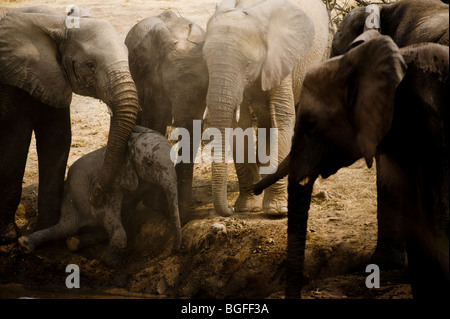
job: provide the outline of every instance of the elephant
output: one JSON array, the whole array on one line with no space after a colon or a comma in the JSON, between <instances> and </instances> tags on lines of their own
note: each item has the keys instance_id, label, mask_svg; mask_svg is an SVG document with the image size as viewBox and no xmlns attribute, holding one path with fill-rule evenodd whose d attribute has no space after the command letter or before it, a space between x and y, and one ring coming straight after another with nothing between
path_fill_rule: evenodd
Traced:
<instances>
[{"instance_id":1,"label":"elephant","mask_svg":"<svg viewBox=\"0 0 450 319\"><path fill-rule=\"evenodd\" d=\"M128 212L135 209L138 203L154 189L150 186L155 184L161 186L167 198L168 209L174 233L173 250L181 249L181 230L178 204L176 170L170 158L171 145L165 137L157 132L140 126L135 126L128 143L125 163L121 166L110 191L105 196L103 204L97 207L91 205L89 198L94 184L94 179L101 169L105 148L98 149L80 158L70 167L65 183L61 209L61 216L58 224L19 238L19 244L29 252L33 251L44 243L53 240L75 236L82 227L103 227L109 237L109 247L102 259L109 265L115 265L119 262L127 244L127 236L121 221L121 212ZM80 242L74 243L68 242L72 250L79 248L84 243ZM79 239L87 241L89 237L80 237Z\"/></svg>"},{"instance_id":2,"label":"elephant","mask_svg":"<svg viewBox=\"0 0 450 319\"><path fill-rule=\"evenodd\" d=\"M167 125L187 129L189 136L193 136L193 120L201 121L206 105L206 95L208 84L208 73L202 52L203 45L205 38L205 30L189 20L178 16L171 11L165 11L159 15L144 19L135 25L127 34L125 42L129 50L130 71L138 89L139 100L143 110L137 120L138 124L156 130L162 134L166 134ZM199 145L192 147L193 143L191 140L190 161L181 162L176 165L179 186L178 191L179 195L180 213L184 222L190 215L193 173L195 153Z\"/></svg>"},{"instance_id":3,"label":"elephant","mask_svg":"<svg viewBox=\"0 0 450 319\"><path fill-rule=\"evenodd\" d=\"M251 129L256 116L258 128L266 128L266 141L271 127L278 131L278 151L276 155L276 166L289 152L295 117L295 105L300 95L301 85L307 69L313 64L326 58L328 42L328 16L324 4L319 0L290 2L270 0L260 1L245 1L224 0L219 4L207 23L206 36L203 53L208 68L209 82L206 101L210 127L218 130L225 137L225 130L230 128ZM265 191L264 197L256 196L252 193L252 184L260 179L260 172L265 174L270 168L260 157L253 162L247 159L236 161L236 151L233 155L239 184L239 195L233 207L227 205L227 162L222 151L222 160L217 159L212 162L212 195L215 212L223 216L229 216L235 212L257 212L262 210L269 215L285 216L287 211L286 181L282 180L273 185ZM227 149L225 138L211 140L212 148L222 150ZM266 143L266 152L270 150L270 143ZM247 146L245 139L241 145Z\"/></svg>"},{"instance_id":4,"label":"elephant","mask_svg":"<svg viewBox=\"0 0 450 319\"><path fill-rule=\"evenodd\" d=\"M403 0L394 3L380 5L380 21L379 25L381 33L390 36L396 44L400 47L426 42L433 42L449 46L449 6L437 0ZM389 172L383 172L384 167L380 167L381 160L376 156L378 203L378 238L377 245L372 261L385 268L404 268L406 263L406 255L403 234L397 225L401 225L400 214L396 213L395 200L392 196L395 192L391 186ZM358 7L351 11L342 22L333 38L331 52L331 57L343 54L350 48L357 44L355 40L363 31L367 27L365 22L367 15L365 7Z\"/></svg>"},{"instance_id":5,"label":"elephant","mask_svg":"<svg viewBox=\"0 0 450 319\"><path fill-rule=\"evenodd\" d=\"M449 146L449 97L447 88L449 83L449 47L440 44L428 43L399 48L389 36L380 35L376 30L368 30L357 39L359 44L344 54L330 59L310 69L304 81L303 91L299 104L291 152L280 165L276 173L267 177L253 186L256 194L278 179L288 174L288 245L286 297L301 297L302 274L307 221L312 189L315 179L320 175L326 179L342 167L350 165L360 158L364 158L369 168L376 154L386 179L392 186L392 198L402 221L400 228L404 231L413 298L449 298Z\"/></svg>"},{"instance_id":6,"label":"elephant","mask_svg":"<svg viewBox=\"0 0 450 319\"><path fill-rule=\"evenodd\" d=\"M0 159L0 229L1 243L13 242L17 237L14 221L14 214L21 198L22 183L31 136L34 130L39 163L38 230L58 223L65 173L71 142L70 106L73 93L101 99L113 111L103 165L95 181L91 201L96 206L101 205L102 199L114 180L126 150L128 140L140 109L136 87L129 72L127 49L111 24L105 20L92 17L67 16L44 7L1 9L0 32L0 148L5 155Z\"/></svg>"},{"instance_id":7,"label":"elephant","mask_svg":"<svg viewBox=\"0 0 450 319\"><path fill-rule=\"evenodd\" d=\"M385 35L389 35L398 46L402 47L418 43L427 42L433 42L449 46L449 5L444 3L439 0L402 0L392 3L379 5L379 9L380 23L379 21L380 32ZM333 57L345 53L350 45L359 35L363 33L367 16L366 7L357 7L348 14L341 23L333 38L332 43L330 56Z\"/></svg>"}]
</instances>

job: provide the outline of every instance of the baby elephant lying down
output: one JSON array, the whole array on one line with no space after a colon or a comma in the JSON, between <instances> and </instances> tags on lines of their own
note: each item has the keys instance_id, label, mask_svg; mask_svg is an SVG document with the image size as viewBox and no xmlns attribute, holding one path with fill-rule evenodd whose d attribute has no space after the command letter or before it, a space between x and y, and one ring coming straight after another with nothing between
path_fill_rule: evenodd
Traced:
<instances>
[{"instance_id":1,"label":"baby elephant lying down","mask_svg":"<svg viewBox=\"0 0 450 319\"><path fill-rule=\"evenodd\" d=\"M60 220L58 224L49 228L37 231L28 236L19 237L19 244L30 252L45 242L62 238L66 238L76 235L80 228L87 226L99 226L104 228L109 236L109 248L102 259L106 264L115 264L120 261L121 253L125 250L127 242L127 236L121 221L121 211L135 208L138 203L144 198L153 184L157 184L161 186L166 195L174 231L174 249L178 250L181 245L181 230L178 206L177 181L175 168L170 158L171 145L163 136L155 131L142 127L136 126L129 140L125 162L121 168L114 184L103 200L103 204L99 207L92 206L89 200L95 178L98 174L102 165L105 148L99 149L88 154L79 159L70 167L64 189Z\"/></svg>"}]
</instances>

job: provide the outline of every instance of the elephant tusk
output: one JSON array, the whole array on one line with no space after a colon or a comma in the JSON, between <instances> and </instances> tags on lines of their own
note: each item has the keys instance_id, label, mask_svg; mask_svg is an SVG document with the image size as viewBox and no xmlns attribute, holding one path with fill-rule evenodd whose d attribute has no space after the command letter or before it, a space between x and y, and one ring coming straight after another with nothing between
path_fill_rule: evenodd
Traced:
<instances>
[{"instance_id":1,"label":"elephant tusk","mask_svg":"<svg viewBox=\"0 0 450 319\"><path fill-rule=\"evenodd\" d=\"M205 120L208 114L208 110L209 112L208 107L207 105L204 111L203 118L203 120Z\"/></svg>"},{"instance_id":2,"label":"elephant tusk","mask_svg":"<svg viewBox=\"0 0 450 319\"><path fill-rule=\"evenodd\" d=\"M240 116L240 105L237 105L236 114L236 122L239 122Z\"/></svg>"},{"instance_id":3,"label":"elephant tusk","mask_svg":"<svg viewBox=\"0 0 450 319\"><path fill-rule=\"evenodd\" d=\"M306 177L299 182L300 185L304 186L309 183L310 179L308 175L307 177Z\"/></svg>"}]
</instances>

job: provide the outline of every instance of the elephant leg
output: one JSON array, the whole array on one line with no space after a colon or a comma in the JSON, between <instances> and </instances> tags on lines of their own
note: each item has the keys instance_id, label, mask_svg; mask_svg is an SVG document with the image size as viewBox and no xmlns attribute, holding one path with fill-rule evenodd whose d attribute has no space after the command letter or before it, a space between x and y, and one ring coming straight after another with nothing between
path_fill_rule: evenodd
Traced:
<instances>
[{"instance_id":1,"label":"elephant leg","mask_svg":"<svg viewBox=\"0 0 450 319\"><path fill-rule=\"evenodd\" d=\"M11 94L9 90L4 92L5 86L0 85L0 149L2 154L0 161L0 244L8 244L17 238L16 227L14 221L15 213L20 201L22 190L22 182L26 165L27 156L32 134L32 122L30 114L29 98L25 97L23 92L15 92L18 94ZM14 108L15 104L18 107Z\"/></svg>"},{"instance_id":2,"label":"elephant leg","mask_svg":"<svg viewBox=\"0 0 450 319\"><path fill-rule=\"evenodd\" d=\"M109 237L109 246L107 251L103 255L101 259L108 265L113 266L118 264L121 260L121 258L126 248L127 242L127 235L121 221L121 208L123 196L118 190L112 190L110 194L107 197L105 202L109 205L94 209L94 216L100 218Z\"/></svg>"},{"instance_id":3,"label":"elephant leg","mask_svg":"<svg viewBox=\"0 0 450 319\"><path fill-rule=\"evenodd\" d=\"M449 260L448 209L446 212L447 221L441 219L436 215L428 211L422 210L415 205L406 205L402 211L402 215L405 227L405 243L408 260L408 269L411 280L411 284L412 294L414 299L426 299L434 302L438 301L448 301L450 296L449 273Z\"/></svg>"},{"instance_id":4,"label":"elephant leg","mask_svg":"<svg viewBox=\"0 0 450 319\"><path fill-rule=\"evenodd\" d=\"M70 151L71 135L70 108L56 109L39 103L39 110L34 128L36 137L36 143L39 162L39 175L38 214L37 230L49 227L56 224L59 220L64 183L64 179L68 156Z\"/></svg>"},{"instance_id":5,"label":"elephant leg","mask_svg":"<svg viewBox=\"0 0 450 319\"><path fill-rule=\"evenodd\" d=\"M80 215L76 208L72 199L70 198L64 198L61 209L61 218L57 224L48 228L42 229L34 232L28 236L23 236L19 238L19 244L29 252L31 252L43 244L47 242L71 236L77 233L80 227Z\"/></svg>"},{"instance_id":6,"label":"elephant leg","mask_svg":"<svg viewBox=\"0 0 450 319\"><path fill-rule=\"evenodd\" d=\"M75 234L78 229L76 226L71 224L69 225L59 223L55 225L48 228L42 229L35 232L28 236L21 236L19 239L19 244L29 252L33 251L44 243L55 240L68 237Z\"/></svg>"},{"instance_id":7,"label":"elephant leg","mask_svg":"<svg viewBox=\"0 0 450 319\"><path fill-rule=\"evenodd\" d=\"M403 231L404 223L403 223L398 200L402 195L398 193L399 187L396 187L397 183L392 183L393 179L396 178L395 171L389 165L385 157L378 154L376 158L377 174L377 208L378 231L377 245L372 257L373 262L386 269L403 269L406 265L406 256Z\"/></svg>"},{"instance_id":8,"label":"elephant leg","mask_svg":"<svg viewBox=\"0 0 450 319\"><path fill-rule=\"evenodd\" d=\"M178 198L180 213L180 217L183 224L187 222L192 214L192 191L193 175L194 163L179 163L176 167L177 178L178 192Z\"/></svg>"},{"instance_id":9,"label":"elephant leg","mask_svg":"<svg viewBox=\"0 0 450 319\"><path fill-rule=\"evenodd\" d=\"M182 239L181 232L180 213L178 205L178 197L177 188L174 184L175 179L176 181L176 176L169 173L168 176L164 176L163 180L159 181L164 191L165 195L167 199L168 207L169 217L172 222L173 230L173 239L174 237L173 246L173 250L178 251L181 247Z\"/></svg>"},{"instance_id":10,"label":"elephant leg","mask_svg":"<svg viewBox=\"0 0 450 319\"><path fill-rule=\"evenodd\" d=\"M109 236L109 247L106 253L102 256L102 260L108 265L117 265L121 260L123 254L126 248L127 239L127 235L121 223L120 218L117 218L117 216L110 216L107 220L107 224L104 225Z\"/></svg>"},{"instance_id":11,"label":"elephant leg","mask_svg":"<svg viewBox=\"0 0 450 319\"><path fill-rule=\"evenodd\" d=\"M285 216L287 213L287 177L284 177L273 184L269 187L264 190L263 210L266 214L270 215L279 216L277 215ZM267 129L266 134L266 143L266 154L270 154L270 133ZM278 130L278 139L286 137L285 131ZM279 154L279 156L276 160L280 163L279 159L281 158ZM265 174L261 174L262 178L266 176ZM278 153L283 152L279 148ZM280 147L280 143L278 143L278 147Z\"/></svg>"},{"instance_id":12,"label":"elephant leg","mask_svg":"<svg viewBox=\"0 0 450 319\"><path fill-rule=\"evenodd\" d=\"M235 212L259 212L262 208L262 196L256 196L253 192L253 184L259 181L260 177L256 160L252 164L249 160L247 151L253 149L253 145L250 144L247 137L244 137L244 141L238 141L235 137L233 140L233 155L237 177L238 177L239 189L239 195L235 203L234 208ZM251 115L249 107L243 101L240 112L240 120L238 124L243 131L248 128L252 128ZM243 157L243 161L238 159L236 152L244 152Z\"/></svg>"},{"instance_id":13,"label":"elephant leg","mask_svg":"<svg viewBox=\"0 0 450 319\"><path fill-rule=\"evenodd\" d=\"M182 224L186 223L192 215L193 210L192 207L192 187L193 179L194 163L197 152L199 145L194 145L194 141L193 122L190 118L189 120L183 121L183 127L187 129L189 133L190 143L190 157L188 163L181 162L176 165L178 201L179 208L180 212L180 216ZM180 148L180 152L182 151Z\"/></svg>"},{"instance_id":14,"label":"elephant leg","mask_svg":"<svg viewBox=\"0 0 450 319\"><path fill-rule=\"evenodd\" d=\"M277 160L279 165L288 154L291 148L291 142L295 120L295 110L291 75L284 79L280 85L269 92L270 106L269 104L271 128L276 129L277 140L272 140L269 129L266 132L266 154L270 156L272 143L277 143L278 156ZM264 191L263 209L266 214L273 215L287 215L287 178L285 177L275 183ZM262 177L266 176L262 174Z\"/></svg>"},{"instance_id":15,"label":"elephant leg","mask_svg":"<svg viewBox=\"0 0 450 319\"><path fill-rule=\"evenodd\" d=\"M239 195L236 201L234 206L235 212L260 212L262 208L262 196L256 196L253 192L253 184L259 180L259 175L258 168L256 163L235 163L236 172L238 176L239 186Z\"/></svg>"}]
</instances>

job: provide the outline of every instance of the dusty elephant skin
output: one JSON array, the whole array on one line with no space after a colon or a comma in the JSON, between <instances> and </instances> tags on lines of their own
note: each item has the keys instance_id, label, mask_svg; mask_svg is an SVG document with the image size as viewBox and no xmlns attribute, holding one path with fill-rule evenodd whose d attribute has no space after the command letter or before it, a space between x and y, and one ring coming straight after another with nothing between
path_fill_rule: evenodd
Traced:
<instances>
[{"instance_id":1,"label":"dusty elephant skin","mask_svg":"<svg viewBox=\"0 0 450 319\"><path fill-rule=\"evenodd\" d=\"M210 116L210 126L219 129L223 137L226 128L235 127L247 128L252 127L252 116L256 116L258 128L278 128L278 163L286 156L290 148L295 116L295 105L300 94L301 86L307 68L324 58L328 40L328 16L324 5L320 0L295 2L267 0L255 3L254 1L233 1L225 0L220 3L208 23L205 42L203 50L209 74L209 83L207 97L207 106ZM264 196L258 197L252 193L252 184L260 179L259 164L246 162L235 164L240 194L233 207L228 207L226 186L227 176L227 165L223 155L222 162L212 164L212 179L213 201L216 212L222 216L229 216L236 212L263 211L268 214L277 215L285 215L287 210L286 187L285 180L281 180L266 190ZM225 139L212 141L217 149L225 149ZM266 144L266 154L270 153L269 143Z\"/></svg>"},{"instance_id":2,"label":"dusty elephant skin","mask_svg":"<svg viewBox=\"0 0 450 319\"><path fill-rule=\"evenodd\" d=\"M127 50L111 24L105 20L89 17L79 17L79 27L66 27L66 16L55 12L48 8L34 7L17 9L5 14L3 8L0 27L0 147L5 155L0 161L0 230L3 241L14 238L14 233L4 234L13 223L14 214L19 203L28 149L33 131L36 137L39 162L39 216L37 228L41 229L55 224L58 220L63 190L64 178L71 141L70 105L73 92L103 100L112 111L109 136L105 152L104 162L95 179L91 197L92 204L101 205L103 195L114 179L126 148L126 144L136 120L139 108L136 88L129 72Z\"/></svg>"},{"instance_id":3,"label":"dusty elephant skin","mask_svg":"<svg viewBox=\"0 0 450 319\"><path fill-rule=\"evenodd\" d=\"M395 3L380 5L380 32L391 37L396 44L400 47L427 42L433 42L449 46L449 6L438 0L402 0ZM400 215L396 211L396 190L390 181L389 171L382 165L383 160L377 156L376 166L377 170L378 208L378 230L377 247L373 255L373 261L383 268L404 268L406 263L406 255L403 234L400 227L402 221L398 219ZM353 46L358 45L359 40L355 40L363 31L367 15L365 7L358 7L351 11L342 22L333 38L331 53L331 57L343 54Z\"/></svg>"},{"instance_id":4,"label":"dusty elephant skin","mask_svg":"<svg viewBox=\"0 0 450 319\"><path fill-rule=\"evenodd\" d=\"M173 11L165 11L159 15L143 19L128 32L125 42L129 50L130 71L138 90L139 100L143 110L138 119L138 124L155 130L166 135L166 129L170 124L174 127L187 129L192 139L193 133L193 120L201 120L206 104L206 95L208 84L208 73L203 56L202 50L205 39L205 31L190 20L177 16ZM192 148L193 141L191 139L190 159L188 163L178 163L177 168L179 202L182 221L188 219L191 214L192 185L194 162L194 149L198 148L198 144Z\"/></svg>"},{"instance_id":5,"label":"dusty elephant skin","mask_svg":"<svg viewBox=\"0 0 450 319\"><path fill-rule=\"evenodd\" d=\"M120 168L118 177L106 197L103 205L95 207L90 204L89 198L94 182L93 178L97 175L101 168L101 164L105 154L105 149L100 149L86 155L73 164L69 170L65 186L59 223L53 227L47 228L19 238L20 245L29 251L33 251L47 241L74 236L83 227L102 227L109 237L109 248L102 258L107 264L113 265L120 262L120 258L127 245L127 235L122 225L120 212L134 210L139 202L149 193L151 184L156 184L161 186L167 198L168 209L172 223L174 237L173 246L174 250L179 250L181 243L181 229L179 216L176 183L176 173L169 156L171 147L165 137L154 131L140 127L136 127L131 135L127 152L126 163ZM88 243L93 245L101 236L95 233L72 239L68 243L70 250L76 250Z\"/></svg>"},{"instance_id":6,"label":"dusty elephant skin","mask_svg":"<svg viewBox=\"0 0 450 319\"><path fill-rule=\"evenodd\" d=\"M414 298L449 298L448 238L449 224L449 193L448 106L449 98L447 89L449 64L448 57L448 47L437 44L424 44L399 49L389 37L379 35L378 31L366 31L373 35L362 34L360 44L344 55L329 60L311 69L305 80L303 93L300 103L292 149L283 166L286 171L278 173L278 177L289 173L289 201L288 252L287 297L300 297L304 256L305 232L309 205L305 205L312 190L312 185L319 174L326 179L342 167L349 165L362 156L370 167L376 154L383 173L393 186L396 212L400 213L401 229L405 237L413 294ZM345 84L326 96L320 94L322 86L334 81ZM277 177L273 177L256 184L255 192L259 192ZM371 68L363 67L369 60Z\"/></svg>"}]
</instances>

